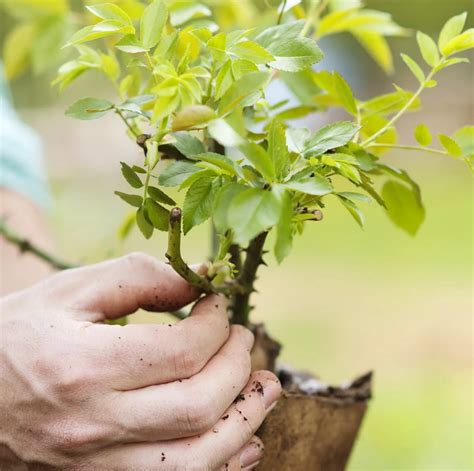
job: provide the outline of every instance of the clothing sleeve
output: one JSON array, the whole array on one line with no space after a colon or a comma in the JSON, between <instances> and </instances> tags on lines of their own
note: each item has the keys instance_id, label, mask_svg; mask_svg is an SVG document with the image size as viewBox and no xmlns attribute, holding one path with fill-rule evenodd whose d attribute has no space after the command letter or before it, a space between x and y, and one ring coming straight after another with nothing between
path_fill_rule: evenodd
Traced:
<instances>
[{"instance_id":1,"label":"clothing sleeve","mask_svg":"<svg viewBox=\"0 0 474 471\"><path fill-rule=\"evenodd\" d=\"M38 205L45 208L49 207L51 200L45 176L41 142L35 132L22 122L12 106L8 87L4 78L3 69L0 63L0 187L7 188L27 196Z\"/></svg>"}]
</instances>

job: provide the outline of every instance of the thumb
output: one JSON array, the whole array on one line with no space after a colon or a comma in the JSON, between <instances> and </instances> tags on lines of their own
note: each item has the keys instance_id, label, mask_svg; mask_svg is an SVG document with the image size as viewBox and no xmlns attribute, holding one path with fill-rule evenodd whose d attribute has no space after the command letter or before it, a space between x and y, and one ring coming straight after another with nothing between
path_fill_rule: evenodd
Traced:
<instances>
[{"instance_id":1,"label":"thumb","mask_svg":"<svg viewBox=\"0 0 474 471\"><path fill-rule=\"evenodd\" d=\"M69 302L74 308L91 312L92 321L103 321L107 319L114 319L133 313L140 308L150 311L164 312L177 310L194 301L201 295L200 291L192 286L174 271L172 267L148 255L141 253L132 253L124 257L66 272L65 275L70 279L66 286L69 293ZM206 265L198 265L191 268L201 274L205 274L207 270Z\"/></svg>"}]
</instances>

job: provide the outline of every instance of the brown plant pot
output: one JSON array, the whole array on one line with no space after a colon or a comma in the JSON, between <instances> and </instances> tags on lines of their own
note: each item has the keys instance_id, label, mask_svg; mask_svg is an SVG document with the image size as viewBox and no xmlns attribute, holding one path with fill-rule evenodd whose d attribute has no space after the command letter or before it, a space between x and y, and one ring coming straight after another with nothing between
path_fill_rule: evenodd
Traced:
<instances>
[{"instance_id":1,"label":"brown plant pot","mask_svg":"<svg viewBox=\"0 0 474 471\"><path fill-rule=\"evenodd\" d=\"M282 396L257 433L265 445L265 454L256 471L341 471L345 469L351 453L371 396L371 372L342 387L332 387L323 385L311 375L294 371L277 371L284 388ZM271 339L261 325L254 327L256 342L253 353L253 369L270 369L276 372L275 361L279 351L279 345ZM304 385L312 384L313 391Z\"/></svg>"}]
</instances>

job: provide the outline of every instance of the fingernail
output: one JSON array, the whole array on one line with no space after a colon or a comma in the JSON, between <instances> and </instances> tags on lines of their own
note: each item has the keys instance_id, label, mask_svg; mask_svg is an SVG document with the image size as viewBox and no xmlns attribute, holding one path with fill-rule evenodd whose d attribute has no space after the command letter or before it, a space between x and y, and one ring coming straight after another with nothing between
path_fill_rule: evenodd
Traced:
<instances>
[{"instance_id":1,"label":"fingernail","mask_svg":"<svg viewBox=\"0 0 474 471\"><path fill-rule=\"evenodd\" d=\"M281 385L279 381L275 378L276 379L267 379L263 385L263 400L265 407L268 412L274 407L281 394Z\"/></svg>"},{"instance_id":2,"label":"fingernail","mask_svg":"<svg viewBox=\"0 0 474 471\"><path fill-rule=\"evenodd\" d=\"M241 468L249 469L253 469L263 457L263 448L260 442L255 441L251 441L243 451L240 457Z\"/></svg>"},{"instance_id":3,"label":"fingernail","mask_svg":"<svg viewBox=\"0 0 474 471\"><path fill-rule=\"evenodd\" d=\"M251 471L257 468L257 467L261 462L262 461L257 461L257 462L247 467L243 468L242 467L242 471Z\"/></svg>"}]
</instances>

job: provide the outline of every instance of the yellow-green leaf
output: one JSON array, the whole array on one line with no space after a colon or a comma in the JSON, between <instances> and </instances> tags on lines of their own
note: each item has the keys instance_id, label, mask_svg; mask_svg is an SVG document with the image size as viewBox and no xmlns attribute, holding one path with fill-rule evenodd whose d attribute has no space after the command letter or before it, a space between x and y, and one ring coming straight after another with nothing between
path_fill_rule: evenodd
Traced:
<instances>
[{"instance_id":1,"label":"yellow-green leaf","mask_svg":"<svg viewBox=\"0 0 474 471\"><path fill-rule=\"evenodd\" d=\"M474 48L474 28L471 28L455 38L448 42L442 50L442 52L445 56L449 56L453 54L461 52L469 49Z\"/></svg>"},{"instance_id":2,"label":"yellow-green leaf","mask_svg":"<svg viewBox=\"0 0 474 471\"><path fill-rule=\"evenodd\" d=\"M194 105L185 108L177 113L173 121L172 128L173 131L180 131L189 129L202 127L215 118L216 118L216 112L211 108L204 105Z\"/></svg>"},{"instance_id":3,"label":"yellow-green leaf","mask_svg":"<svg viewBox=\"0 0 474 471\"><path fill-rule=\"evenodd\" d=\"M22 74L26 69L30 63L31 53L36 33L36 26L31 23L26 23L18 26L9 33L4 44L3 54L6 78L10 80Z\"/></svg>"},{"instance_id":4,"label":"yellow-green leaf","mask_svg":"<svg viewBox=\"0 0 474 471\"><path fill-rule=\"evenodd\" d=\"M423 71L419 65L409 56L405 54L402 53L401 56L403 60L410 70L420 83L420 84L424 83L425 79L425 75Z\"/></svg>"},{"instance_id":5,"label":"yellow-green leaf","mask_svg":"<svg viewBox=\"0 0 474 471\"><path fill-rule=\"evenodd\" d=\"M450 155L454 157L458 157L462 156L462 150L458 144L453 139L448 136L443 134L439 134L438 137L440 142L445 149L449 154Z\"/></svg>"},{"instance_id":6,"label":"yellow-green leaf","mask_svg":"<svg viewBox=\"0 0 474 471\"><path fill-rule=\"evenodd\" d=\"M415 138L420 145L425 146L425 147L430 145L432 141L432 137L431 133L429 129L426 125L422 124L421 124L416 127L414 134Z\"/></svg>"},{"instance_id":7,"label":"yellow-green leaf","mask_svg":"<svg viewBox=\"0 0 474 471\"><path fill-rule=\"evenodd\" d=\"M417 34L417 40L420 51L426 63L434 68L439 62L440 58L438 48L436 44L431 37L419 31Z\"/></svg>"},{"instance_id":8,"label":"yellow-green leaf","mask_svg":"<svg viewBox=\"0 0 474 471\"><path fill-rule=\"evenodd\" d=\"M449 42L461 33L464 27L466 21L467 15L467 11L461 14L453 17L447 21L442 30L439 37L438 44L441 52Z\"/></svg>"},{"instance_id":9,"label":"yellow-green leaf","mask_svg":"<svg viewBox=\"0 0 474 471\"><path fill-rule=\"evenodd\" d=\"M161 38L162 32L168 18L168 11L165 4L162 0L154 0L145 10L142 16L141 23L141 30L140 30L142 46L147 49L150 49L156 46Z\"/></svg>"}]
</instances>

